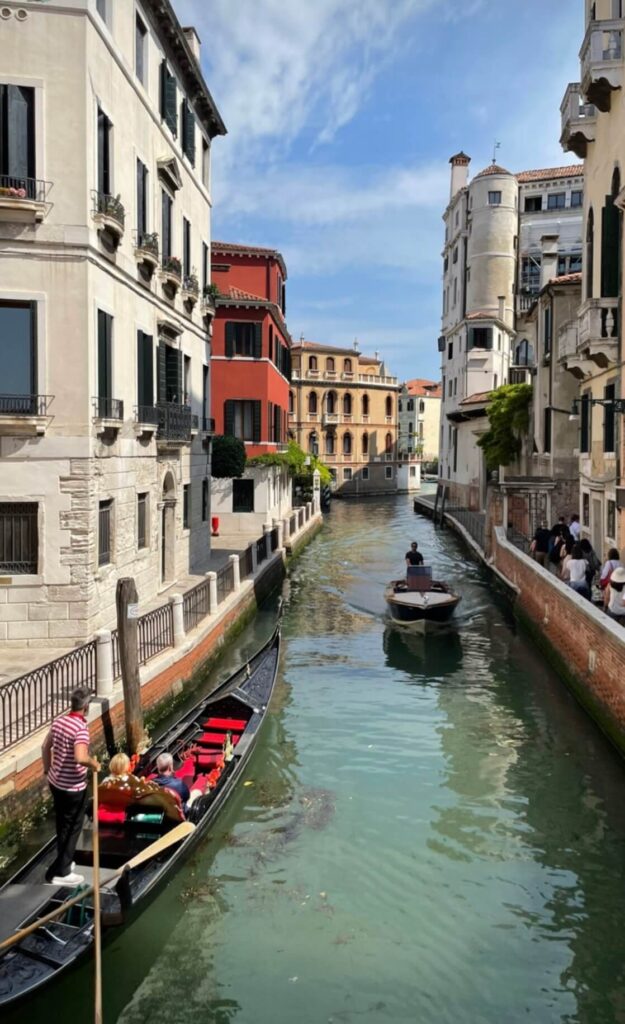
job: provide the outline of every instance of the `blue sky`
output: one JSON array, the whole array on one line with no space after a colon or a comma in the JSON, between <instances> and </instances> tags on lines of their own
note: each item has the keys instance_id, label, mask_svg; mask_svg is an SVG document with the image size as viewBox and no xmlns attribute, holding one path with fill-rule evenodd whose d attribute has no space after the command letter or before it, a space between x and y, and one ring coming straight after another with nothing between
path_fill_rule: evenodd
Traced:
<instances>
[{"instance_id":1,"label":"blue sky","mask_svg":"<svg viewBox=\"0 0 625 1024\"><path fill-rule=\"evenodd\" d=\"M461 148L472 157L472 174L491 162L494 139L501 142L497 160L512 171L572 163L559 147L561 100L568 82L579 79L578 51L584 34L582 0L173 0L181 22L195 25L202 40L203 71L230 133L213 146L213 237L279 248L288 267L287 318L292 337L341 345L359 340L362 351L378 351L399 378L440 376L436 341L440 327L442 220L449 189L449 157Z\"/></svg>"}]
</instances>

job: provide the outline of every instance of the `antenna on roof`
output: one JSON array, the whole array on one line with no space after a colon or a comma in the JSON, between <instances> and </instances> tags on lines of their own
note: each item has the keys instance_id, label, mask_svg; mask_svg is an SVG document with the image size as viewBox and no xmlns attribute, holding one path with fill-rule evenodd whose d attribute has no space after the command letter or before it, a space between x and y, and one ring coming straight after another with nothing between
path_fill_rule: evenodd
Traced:
<instances>
[{"instance_id":1,"label":"antenna on roof","mask_svg":"<svg viewBox=\"0 0 625 1024\"><path fill-rule=\"evenodd\" d=\"M495 140L492 161L493 165L496 164L497 150L501 148L501 143Z\"/></svg>"},{"instance_id":2,"label":"antenna on roof","mask_svg":"<svg viewBox=\"0 0 625 1024\"><path fill-rule=\"evenodd\" d=\"M355 351L358 351L358 341L357 337L354 338L353 347Z\"/></svg>"},{"instance_id":3,"label":"antenna on roof","mask_svg":"<svg viewBox=\"0 0 625 1024\"><path fill-rule=\"evenodd\" d=\"M300 342L303 343L305 339L304 334L304 332L301 332L300 337Z\"/></svg>"}]
</instances>

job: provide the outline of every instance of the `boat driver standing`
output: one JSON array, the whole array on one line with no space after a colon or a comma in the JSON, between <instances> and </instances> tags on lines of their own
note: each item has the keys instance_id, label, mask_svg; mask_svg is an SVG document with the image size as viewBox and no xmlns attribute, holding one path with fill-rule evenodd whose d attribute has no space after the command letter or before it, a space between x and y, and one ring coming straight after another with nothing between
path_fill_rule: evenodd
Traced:
<instances>
[{"instance_id":1,"label":"boat driver standing","mask_svg":"<svg viewBox=\"0 0 625 1024\"><path fill-rule=\"evenodd\" d=\"M410 549L405 556L406 565L409 567L423 565L424 561L422 554L418 550L418 546L417 542L412 542Z\"/></svg>"}]
</instances>

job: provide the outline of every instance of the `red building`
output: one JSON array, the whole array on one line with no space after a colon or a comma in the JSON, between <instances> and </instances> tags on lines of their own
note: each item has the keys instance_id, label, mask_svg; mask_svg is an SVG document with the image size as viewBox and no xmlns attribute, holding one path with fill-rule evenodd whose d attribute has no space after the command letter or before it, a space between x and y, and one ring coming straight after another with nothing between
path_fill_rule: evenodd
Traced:
<instances>
[{"instance_id":1,"label":"red building","mask_svg":"<svg viewBox=\"0 0 625 1024\"><path fill-rule=\"evenodd\" d=\"M286 442L287 432L290 371L290 338L285 321L285 285L287 274L283 258L277 250L222 242L212 242L211 280L219 290L213 327L211 367L212 407L216 433L234 435L244 440L248 457L275 451Z\"/></svg>"}]
</instances>

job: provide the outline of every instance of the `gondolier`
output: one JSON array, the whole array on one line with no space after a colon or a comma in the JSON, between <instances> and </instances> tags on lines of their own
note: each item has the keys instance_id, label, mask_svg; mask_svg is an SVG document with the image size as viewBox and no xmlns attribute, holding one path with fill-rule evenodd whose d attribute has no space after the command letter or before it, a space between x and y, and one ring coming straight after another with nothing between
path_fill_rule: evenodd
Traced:
<instances>
[{"instance_id":1,"label":"gondolier","mask_svg":"<svg viewBox=\"0 0 625 1024\"><path fill-rule=\"evenodd\" d=\"M71 711L54 721L42 747L42 756L44 772L47 776L54 803L56 827L57 857L46 871L45 878L47 883L72 886L81 885L85 877L72 871L74 853L85 815L88 769L97 771L101 768L98 760L89 754L89 735L86 718L90 695L86 689L78 688L71 695Z\"/></svg>"}]
</instances>

